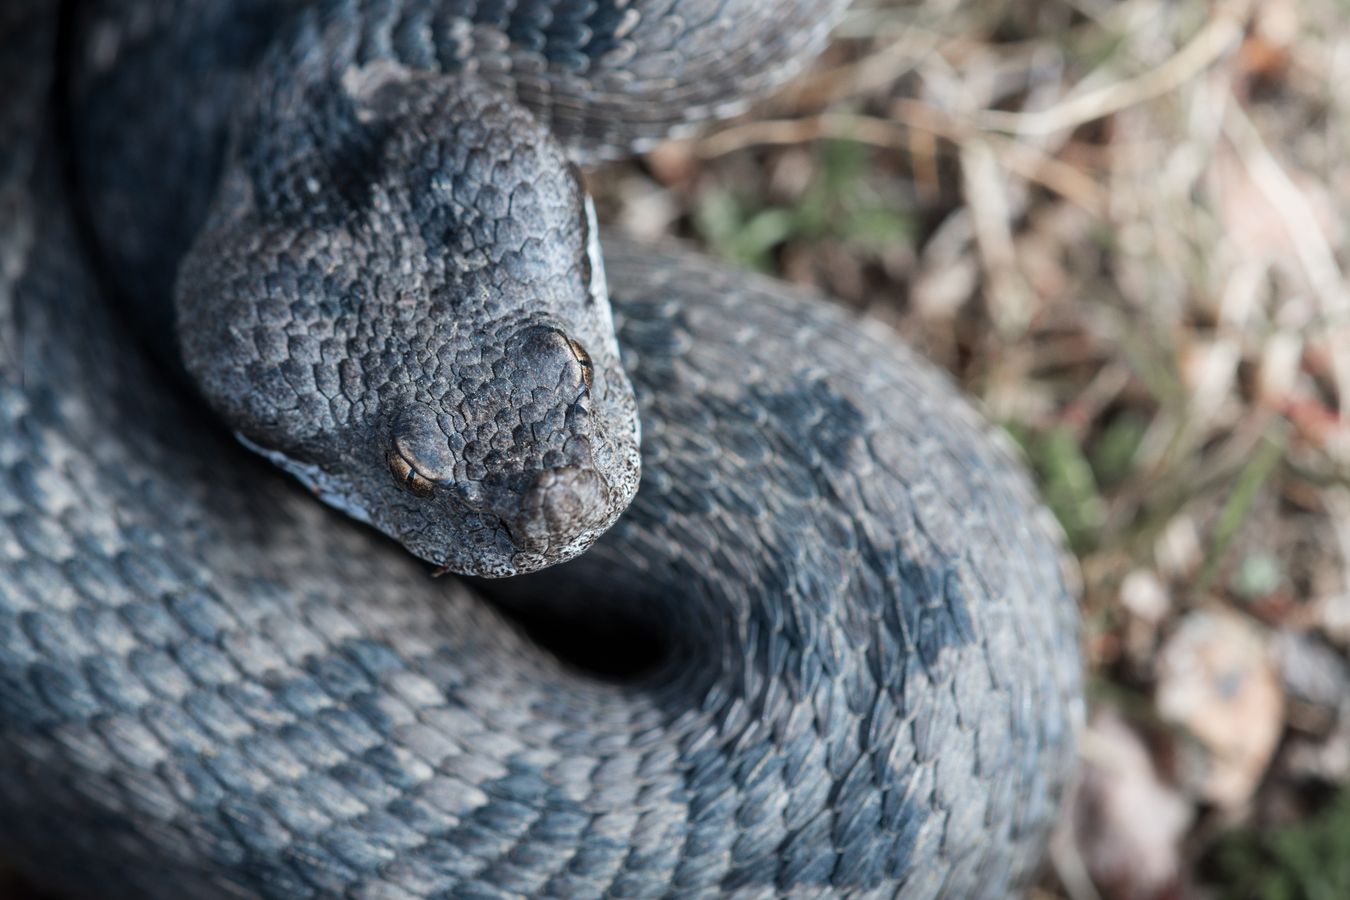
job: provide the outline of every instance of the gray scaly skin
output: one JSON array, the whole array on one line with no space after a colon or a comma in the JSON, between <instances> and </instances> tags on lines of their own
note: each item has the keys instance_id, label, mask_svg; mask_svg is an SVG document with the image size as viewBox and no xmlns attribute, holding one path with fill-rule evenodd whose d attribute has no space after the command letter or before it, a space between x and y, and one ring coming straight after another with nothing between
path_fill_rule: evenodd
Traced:
<instances>
[{"instance_id":1,"label":"gray scaly skin","mask_svg":"<svg viewBox=\"0 0 1350 900\"><path fill-rule=\"evenodd\" d=\"M581 158L643 143L776 83L817 46L840 0L701 2L460 2L433 0L322 0L306 5L217 0L92 3L80 16L72 125L88 209L100 242L148 323L164 323L169 293L175 293L183 362L212 406L247 442L306 482L322 499L384 531L417 555L463 574L506 576L565 561L588 547L628 505L637 487L639 422L615 343L593 212L559 140Z\"/></svg>"},{"instance_id":2,"label":"gray scaly skin","mask_svg":"<svg viewBox=\"0 0 1350 900\"><path fill-rule=\"evenodd\" d=\"M37 881L79 896L172 897L797 896L1007 897L1034 868L1070 761L1081 700L1074 613L1049 532L1022 473L948 384L876 324L852 320L820 300L694 259L605 239L605 263L622 357L642 423L642 483L630 508L585 554L552 570L503 582L499 605L601 623L623 615L662 637L666 651L653 669L623 684L600 681L560 664L460 582L427 579L425 564L309 496L205 419L202 403L146 358L84 257L48 111L57 23L38 0L0 10L0 127L22 138L0 147L0 755L0 852Z\"/></svg>"},{"instance_id":3,"label":"gray scaly skin","mask_svg":"<svg viewBox=\"0 0 1350 900\"><path fill-rule=\"evenodd\" d=\"M594 217L576 171L527 112L484 89L471 91L389 66L372 65L351 71L333 90L342 113L269 94L263 120L242 130L251 151L229 169L207 221L179 270L177 300L183 359L217 412L245 438L298 475L332 504L392 535L417 555L463 574L506 576L563 561L588 547L629 504L638 483L638 419L630 385L618 361ZM326 114L349 117L342 125L358 130L335 149L311 146Z\"/></svg>"}]
</instances>

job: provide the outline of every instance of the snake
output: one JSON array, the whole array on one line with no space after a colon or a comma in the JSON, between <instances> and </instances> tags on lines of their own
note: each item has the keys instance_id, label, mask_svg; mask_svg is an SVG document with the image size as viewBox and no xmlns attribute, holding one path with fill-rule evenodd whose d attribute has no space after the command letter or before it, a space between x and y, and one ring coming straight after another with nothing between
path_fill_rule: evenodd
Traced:
<instances>
[{"instance_id":1,"label":"snake","mask_svg":"<svg viewBox=\"0 0 1350 900\"><path fill-rule=\"evenodd\" d=\"M824 0L12 0L0 15L0 527L0 858L38 885L69 897L1007 897L1035 878L1074 758L1083 697L1075 594L1056 531L1009 441L887 326L816 295L670 245L648 246L598 226L582 166L639 152L741 109L786 81L821 49L842 4Z\"/></svg>"}]
</instances>

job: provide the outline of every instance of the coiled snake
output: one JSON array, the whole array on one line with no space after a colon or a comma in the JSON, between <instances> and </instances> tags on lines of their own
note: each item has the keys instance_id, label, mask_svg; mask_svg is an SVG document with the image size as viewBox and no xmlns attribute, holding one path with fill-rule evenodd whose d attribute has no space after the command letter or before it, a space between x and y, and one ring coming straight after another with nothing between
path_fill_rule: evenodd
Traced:
<instances>
[{"instance_id":1,"label":"coiled snake","mask_svg":"<svg viewBox=\"0 0 1350 900\"><path fill-rule=\"evenodd\" d=\"M64 5L15 0L0 9L0 467L0 857L71 897L796 896L1005 897L1034 870L1069 762L1081 696L1074 616L1052 539L1022 473L947 383L881 328L778 285L672 251L645 250L606 235L603 256L572 159L618 154L765 92L819 47L836 3L805 0L315 0L82 0ZM564 564L500 582L429 578L433 566L490 576L527 571ZM636 657L623 678L593 672L623 654ZM233 440L230 430L301 479L310 491Z\"/></svg>"}]
</instances>

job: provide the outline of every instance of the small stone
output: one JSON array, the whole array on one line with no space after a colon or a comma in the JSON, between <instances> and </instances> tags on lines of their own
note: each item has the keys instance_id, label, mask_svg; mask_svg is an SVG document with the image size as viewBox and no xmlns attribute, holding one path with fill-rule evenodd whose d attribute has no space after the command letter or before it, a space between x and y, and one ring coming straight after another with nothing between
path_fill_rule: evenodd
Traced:
<instances>
[{"instance_id":1,"label":"small stone","mask_svg":"<svg viewBox=\"0 0 1350 900\"><path fill-rule=\"evenodd\" d=\"M1273 637L1272 650L1287 693L1292 699L1318 707L1330 713L1336 713L1343 707L1350 706L1350 668L1343 657L1324 642L1315 638L1312 634L1292 629L1283 629Z\"/></svg>"},{"instance_id":2,"label":"small stone","mask_svg":"<svg viewBox=\"0 0 1350 900\"><path fill-rule=\"evenodd\" d=\"M619 184L617 193L622 202L617 220L625 232L641 239L653 241L668 233L679 214L677 206L670 193L660 189L648 179L634 177L625 179Z\"/></svg>"},{"instance_id":3,"label":"small stone","mask_svg":"<svg viewBox=\"0 0 1350 900\"><path fill-rule=\"evenodd\" d=\"M1230 586L1234 593L1242 599L1248 601L1254 601L1270 596L1282 587L1286 580L1284 570L1278 559L1270 554L1258 552L1244 558L1239 565Z\"/></svg>"},{"instance_id":4,"label":"small stone","mask_svg":"<svg viewBox=\"0 0 1350 900\"><path fill-rule=\"evenodd\" d=\"M1197 569L1204 556L1198 529L1193 519L1187 515L1178 515L1169 521L1156 541L1154 549L1159 571L1166 578L1185 577Z\"/></svg>"},{"instance_id":5,"label":"small stone","mask_svg":"<svg viewBox=\"0 0 1350 900\"><path fill-rule=\"evenodd\" d=\"M650 170L661 184L669 187L685 183L693 178L697 170L697 160L694 154L694 145L687 141L667 141L657 145L646 155L645 160Z\"/></svg>"},{"instance_id":6,"label":"small stone","mask_svg":"<svg viewBox=\"0 0 1350 900\"><path fill-rule=\"evenodd\" d=\"M1236 810L1250 799L1274 753L1283 728L1284 694L1265 633L1246 618L1227 612L1196 611L1187 616L1159 653L1156 704L1161 717L1185 729L1196 743L1184 748L1183 769L1193 790L1207 801L1228 810Z\"/></svg>"},{"instance_id":7,"label":"small stone","mask_svg":"<svg viewBox=\"0 0 1350 900\"><path fill-rule=\"evenodd\" d=\"M1350 778L1350 668L1342 656L1311 633L1285 628L1274 637L1273 651L1290 705L1287 718L1294 733L1287 742L1280 759L1286 773L1297 779L1315 779L1339 784Z\"/></svg>"},{"instance_id":8,"label":"small stone","mask_svg":"<svg viewBox=\"0 0 1350 900\"><path fill-rule=\"evenodd\" d=\"M1350 591L1338 591L1325 596L1320 604L1322 624L1323 629L1331 639L1342 641L1350 641Z\"/></svg>"},{"instance_id":9,"label":"small stone","mask_svg":"<svg viewBox=\"0 0 1350 900\"><path fill-rule=\"evenodd\" d=\"M1160 779L1145 743L1117 713L1107 708L1095 713L1082 741L1084 761L1081 780L1073 794L1071 824L1072 836L1081 865L1103 896L1115 898L1152 898L1166 896L1178 884L1181 859L1180 846L1193 817L1193 809L1175 788ZM1056 836L1053 852L1065 879L1076 867L1064 864L1062 834ZM1072 896L1086 896L1086 892L1074 892Z\"/></svg>"},{"instance_id":10,"label":"small stone","mask_svg":"<svg viewBox=\"0 0 1350 900\"><path fill-rule=\"evenodd\" d=\"M1130 572L1122 582L1120 593L1121 602L1132 614L1149 623L1156 624L1162 621L1171 610L1171 600L1168 590L1155 573L1146 569L1137 569Z\"/></svg>"}]
</instances>

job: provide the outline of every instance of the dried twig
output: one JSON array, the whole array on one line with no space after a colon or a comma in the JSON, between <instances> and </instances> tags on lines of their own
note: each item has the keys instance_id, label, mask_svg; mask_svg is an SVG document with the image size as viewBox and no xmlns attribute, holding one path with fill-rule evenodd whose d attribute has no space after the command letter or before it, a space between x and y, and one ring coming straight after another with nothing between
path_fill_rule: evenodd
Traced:
<instances>
[{"instance_id":1,"label":"dried twig","mask_svg":"<svg viewBox=\"0 0 1350 900\"><path fill-rule=\"evenodd\" d=\"M711 159L756 146L804 144L823 139L851 140L887 149L906 149L910 138L908 128L918 129L958 144L968 142L978 137L978 132L931 107L912 101L897 103L895 119L832 113L801 118L746 122L715 133L694 143L694 151L701 159ZM1089 176L1069 164L1046 155L1026 144L991 134L990 144L1000 165L1017 176L1051 190L1097 217L1105 216L1107 201L1103 189Z\"/></svg>"},{"instance_id":2,"label":"dried twig","mask_svg":"<svg viewBox=\"0 0 1350 900\"><path fill-rule=\"evenodd\" d=\"M998 110L983 110L976 114L975 124L983 129L1027 135L1046 135L1068 130L1127 108L1172 92L1206 69L1237 45L1243 30L1242 20L1231 11L1218 11L1191 41L1164 63L1136 77L1112 83L1063 101L1047 109L1025 112L1010 112Z\"/></svg>"},{"instance_id":3,"label":"dried twig","mask_svg":"<svg viewBox=\"0 0 1350 900\"><path fill-rule=\"evenodd\" d=\"M1350 347L1350 289L1315 214L1308 201L1273 155L1240 104L1230 102L1224 121L1224 133L1232 143L1254 183L1270 201L1288 234L1301 269L1318 300L1330 344L1334 347ZM1350 353L1334 352L1330 358L1340 407L1343 413L1350 408Z\"/></svg>"}]
</instances>

